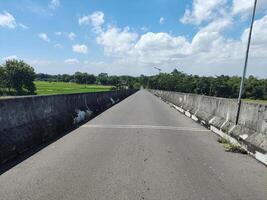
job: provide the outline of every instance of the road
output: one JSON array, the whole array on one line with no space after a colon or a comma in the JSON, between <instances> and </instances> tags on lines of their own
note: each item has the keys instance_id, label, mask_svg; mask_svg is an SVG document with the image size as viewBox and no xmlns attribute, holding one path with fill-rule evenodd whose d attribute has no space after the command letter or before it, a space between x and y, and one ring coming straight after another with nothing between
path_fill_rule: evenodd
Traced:
<instances>
[{"instance_id":1,"label":"road","mask_svg":"<svg viewBox=\"0 0 267 200\"><path fill-rule=\"evenodd\" d=\"M233 200L267 200L267 174L266 167L247 155L225 152L222 146L216 141L217 137L211 132L175 110L168 105L145 90L141 90L98 116L89 122L53 143L4 173L0 177L0 200L59 200L63 199L70 200L142 200L146 199L153 200Z\"/></svg>"}]
</instances>

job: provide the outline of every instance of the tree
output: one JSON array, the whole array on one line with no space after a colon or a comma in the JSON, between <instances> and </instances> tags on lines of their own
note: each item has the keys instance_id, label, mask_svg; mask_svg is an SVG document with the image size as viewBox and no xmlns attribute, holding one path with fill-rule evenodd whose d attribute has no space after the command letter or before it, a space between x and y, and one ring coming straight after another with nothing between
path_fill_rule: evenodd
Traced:
<instances>
[{"instance_id":1,"label":"tree","mask_svg":"<svg viewBox=\"0 0 267 200\"><path fill-rule=\"evenodd\" d=\"M34 93L36 89L35 84L34 86L35 73L33 68L23 61L19 61L14 59L15 60L7 60L5 64L3 65L3 69L5 73L5 85L9 91L10 93L11 89L16 90L16 94L20 95L25 93L30 94L34 94Z\"/></svg>"},{"instance_id":2,"label":"tree","mask_svg":"<svg viewBox=\"0 0 267 200\"><path fill-rule=\"evenodd\" d=\"M108 77L108 85L118 86L120 84L120 80L119 77L115 76L112 76Z\"/></svg>"},{"instance_id":3,"label":"tree","mask_svg":"<svg viewBox=\"0 0 267 200\"><path fill-rule=\"evenodd\" d=\"M94 75L85 73L77 72L74 75L74 79L76 83L83 84L94 84L96 81L96 77Z\"/></svg>"},{"instance_id":4,"label":"tree","mask_svg":"<svg viewBox=\"0 0 267 200\"><path fill-rule=\"evenodd\" d=\"M60 81L66 82L70 82L72 78L72 76L67 74L63 74L62 76L62 80Z\"/></svg>"},{"instance_id":5,"label":"tree","mask_svg":"<svg viewBox=\"0 0 267 200\"><path fill-rule=\"evenodd\" d=\"M141 85L145 88L147 88L148 87L149 77L145 76L146 75L141 74L138 81L140 84Z\"/></svg>"},{"instance_id":6,"label":"tree","mask_svg":"<svg viewBox=\"0 0 267 200\"><path fill-rule=\"evenodd\" d=\"M86 72L86 84L95 84L96 80L96 77L92 74L87 74Z\"/></svg>"},{"instance_id":7,"label":"tree","mask_svg":"<svg viewBox=\"0 0 267 200\"><path fill-rule=\"evenodd\" d=\"M205 95L221 97L228 98L237 98L238 96L241 78L237 76L230 77L223 75L214 77L214 76L205 77L189 75L185 73L181 72L175 69L170 73L160 73L159 75L147 77L147 86L152 89L170 90L172 91L189 93L193 93ZM267 79L259 79L255 77L251 76L245 80L245 87L244 98L261 99L267 99ZM139 80L142 85L144 77L140 75Z\"/></svg>"},{"instance_id":8,"label":"tree","mask_svg":"<svg viewBox=\"0 0 267 200\"><path fill-rule=\"evenodd\" d=\"M97 81L101 83L99 84L106 85L108 84L108 74L106 73L100 73L97 78L99 80Z\"/></svg>"},{"instance_id":9,"label":"tree","mask_svg":"<svg viewBox=\"0 0 267 200\"><path fill-rule=\"evenodd\" d=\"M76 83L82 84L86 84L87 82L87 78L88 74L86 73L76 72L74 75L74 79Z\"/></svg>"},{"instance_id":10,"label":"tree","mask_svg":"<svg viewBox=\"0 0 267 200\"><path fill-rule=\"evenodd\" d=\"M0 67L0 94L1 96L4 92L4 88L6 88L6 76L4 68L1 66Z\"/></svg>"}]
</instances>

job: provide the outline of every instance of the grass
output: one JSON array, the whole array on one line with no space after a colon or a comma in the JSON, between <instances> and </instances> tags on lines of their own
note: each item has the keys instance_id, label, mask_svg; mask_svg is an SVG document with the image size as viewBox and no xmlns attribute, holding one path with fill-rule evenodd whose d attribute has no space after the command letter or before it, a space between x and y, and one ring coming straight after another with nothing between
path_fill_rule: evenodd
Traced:
<instances>
[{"instance_id":1,"label":"grass","mask_svg":"<svg viewBox=\"0 0 267 200\"><path fill-rule=\"evenodd\" d=\"M226 152L231 152L236 153L247 154L247 153L241 146L234 144L233 144L228 140L224 138L218 138L218 140L217 141L222 144L223 144L223 146Z\"/></svg>"},{"instance_id":2,"label":"grass","mask_svg":"<svg viewBox=\"0 0 267 200\"><path fill-rule=\"evenodd\" d=\"M36 81L35 81L36 89L37 96L38 95L58 94L83 93L84 92L91 92L110 91L112 88L112 86L94 85L85 85L73 83L57 82Z\"/></svg>"},{"instance_id":3,"label":"grass","mask_svg":"<svg viewBox=\"0 0 267 200\"><path fill-rule=\"evenodd\" d=\"M267 104L267 100L260 100L248 99L244 99L244 102L249 102L261 104Z\"/></svg>"}]
</instances>

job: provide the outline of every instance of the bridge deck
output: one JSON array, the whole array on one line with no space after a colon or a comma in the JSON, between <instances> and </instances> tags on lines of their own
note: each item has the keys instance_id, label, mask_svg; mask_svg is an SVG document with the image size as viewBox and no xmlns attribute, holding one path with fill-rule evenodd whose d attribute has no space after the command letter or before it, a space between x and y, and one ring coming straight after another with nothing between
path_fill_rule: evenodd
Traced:
<instances>
[{"instance_id":1,"label":"bridge deck","mask_svg":"<svg viewBox=\"0 0 267 200\"><path fill-rule=\"evenodd\" d=\"M162 101L146 91L142 90L98 116L86 124L48 146L6 172L0 176L0 199L7 200L31 199L56 200L62 199L77 200L93 199L102 200L137 199L173 200L182 199L208 199L212 200L231 199L267 199L267 172L265 167L249 156L225 152L222 146L217 142L214 134L173 109Z\"/></svg>"}]
</instances>

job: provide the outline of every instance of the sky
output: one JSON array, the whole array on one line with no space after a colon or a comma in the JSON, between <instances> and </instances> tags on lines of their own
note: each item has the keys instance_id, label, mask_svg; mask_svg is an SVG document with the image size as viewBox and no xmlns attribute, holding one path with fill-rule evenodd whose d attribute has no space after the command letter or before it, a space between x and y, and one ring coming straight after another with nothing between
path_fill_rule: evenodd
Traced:
<instances>
[{"instance_id":1,"label":"sky","mask_svg":"<svg viewBox=\"0 0 267 200\"><path fill-rule=\"evenodd\" d=\"M130 75L137 76L141 74L150 75L159 73L154 67L161 68L163 72L171 72L174 68L189 74L210 76L219 75L241 75L243 66L253 5L254 0L108 0L0 0L0 63L4 63L8 59L22 59L33 67L37 73L60 74L72 74L77 71L97 74L104 72L114 75ZM262 78L267 78L267 0L258 0L251 45L247 76L252 75Z\"/></svg>"}]
</instances>

